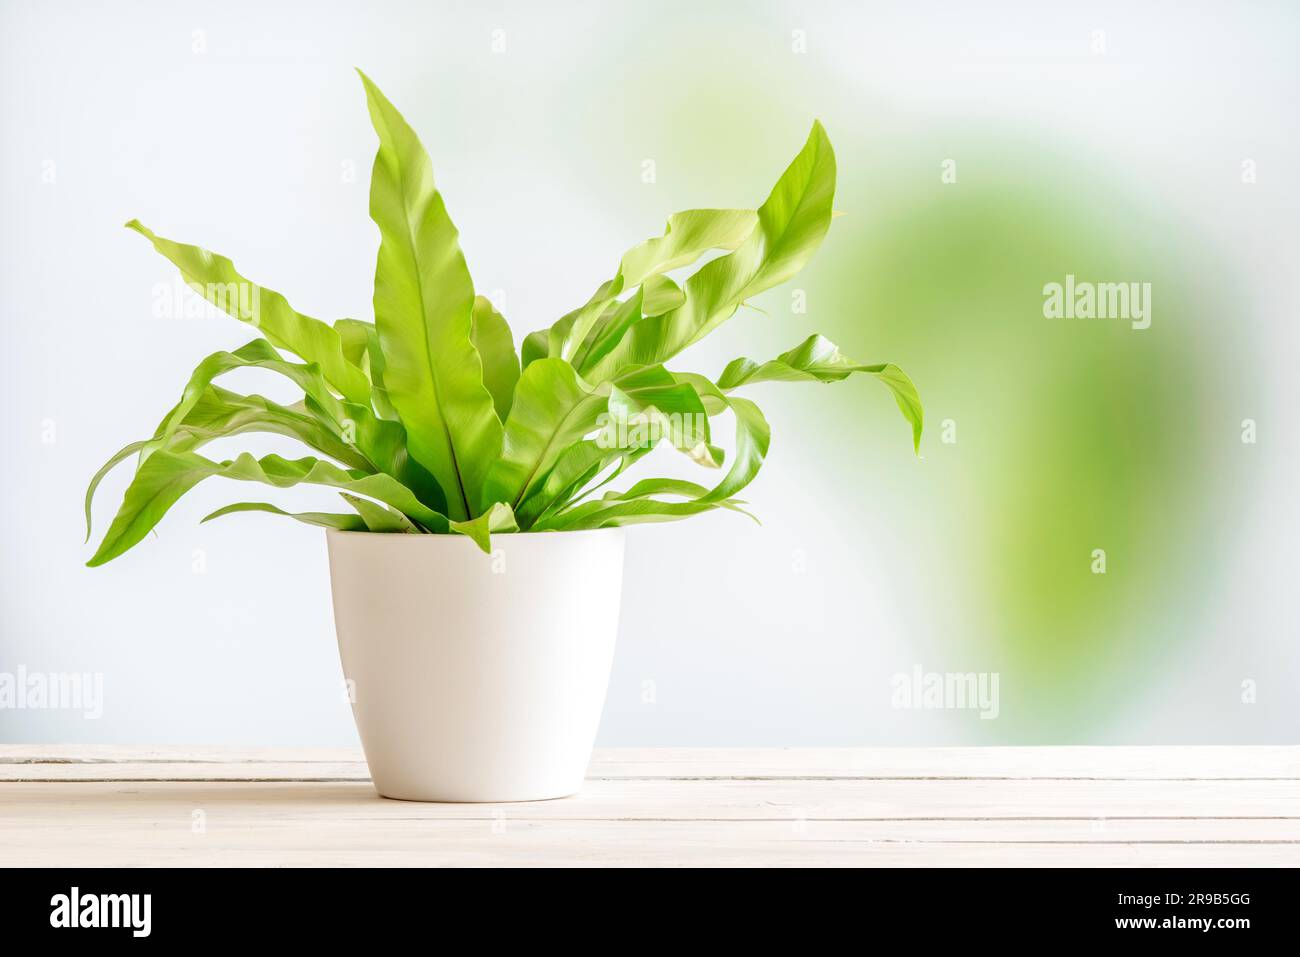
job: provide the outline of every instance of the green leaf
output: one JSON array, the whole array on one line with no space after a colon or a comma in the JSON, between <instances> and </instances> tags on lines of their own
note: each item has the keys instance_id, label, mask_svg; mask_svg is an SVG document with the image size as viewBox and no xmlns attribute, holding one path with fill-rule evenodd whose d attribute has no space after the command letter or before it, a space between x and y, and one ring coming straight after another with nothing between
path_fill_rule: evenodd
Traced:
<instances>
[{"instance_id":1,"label":"green leaf","mask_svg":"<svg viewBox=\"0 0 1300 957\"><path fill-rule=\"evenodd\" d=\"M673 521L719 508L727 508L742 512L733 501L696 499L680 502L667 502L646 498L636 498L629 500L602 500L584 503L557 515L536 527L540 530L576 531L651 522Z\"/></svg>"},{"instance_id":2,"label":"green leaf","mask_svg":"<svg viewBox=\"0 0 1300 957\"><path fill-rule=\"evenodd\" d=\"M500 532L508 533L518 531L518 526L510 506L502 502L497 502L488 507L484 512L473 519L465 521L453 521L449 523L451 531L469 536L486 553L491 554L490 534Z\"/></svg>"},{"instance_id":3,"label":"green leaf","mask_svg":"<svg viewBox=\"0 0 1300 957\"><path fill-rule=\"evenodd\" d=\"M243 396L209 384L190 407L179 424L173 424L165 442L161 438L167 419L152 439L131 443L114 455L92 478L85 495L86 541L91 536L93 498L104 477L118 464L135 453L162 446L174 451L195 451L211 440L252 432L278 434L294 438L350 467L370 467L368 461L353 447L345 443L328 427L310 415L275 403L256 395Z\"/></svg>"},{"instance_id":4,"label":"green leaf","mask_svg":"<svg viewBox=\"0 0 1300 957\"><path fill-rule=\"evenodd\" d=\"M758 406L749 400L724 394L714 383L702 376L690 373L676 373L675 378L680 382L690 384L702 398L706 406L716 410L722 407L730 408L736 419L735 450L731 467L720 483L707 493L701 500L719 502L730 498L751 482L761 468L770 444L770 427Z\"/></svg>"},{"instance_id":5,"label":"green leaf","mask_svg":"<svg viewBox=\"0 0 1300 957\"><path fill-rule=\"evenodd\" d=\"M92 532L92 508L93 498L98 487L115 466L143 449L148 441L136 441L125 446L116 453L95 473L90 482L85 495L84 506L86 526L86 534L85 541L89 542Z\"/></svg>"},{"instance_id":6,"label":"green leaf","mask_svg":"<svg viewBox=\"0 0 1300 957\"><path fill-rule=\"evenodd\" d=\"M713 469L722 464L722 452L712 446L708 414L696 388L689 383L681 382L660 365L639 372L609 387L608 417L605 422L605 431L597 438L607 445L624 451L636 448L651 448L664 438L698 464Z\"/></svg>"},{"instance_id":7,"label":"green leaf","mask_svg":"<svg viewBox=\"0 0 1300 957\"><path fill-rule=\"evenodd\" d=\"M658 494L669 494L681 496L690 499L698 499L708 494L709 490L695 482L673 478L652 478L639 481L624 492L609 492L604 497L604 501L624 501L645 498Z\"/></svg>"},{"instance_id":8,"label":"green leaf","mask_svg":"<svg viewBox=\"0 0 1300 957\"><path fill-rule=\"evenodd\" d=\"M410 489L387 474L364 474L358 471L341 469L330 463L310 457L288 460L274 454L258 459L244 452L234 460L221 463L217 475L232 479L263 482L282 489L300 484L312 484L330 487L369 497L392 507L432 531L446 531L446 517L421 502Z\"/></svg>"},{"instance_id":9,"label":"green leaf","mask_svg":"<svg viewBox=\"0 0 1300 957\"><path fill-rule=\"evenodd\" d=\"M508 416L513 400L515 387L520 375L520 361L514 350L512 334L504 318L485 297L476 296L472 313L472 340L482 360L484 383L491 395L499 420L504 423Z\"/></svg>"},{"instance_id":10,"label":"green leaf","mask_svg":"<svg viewBox=\"0 0 1300 957\"><path fill-rule=\"evenodd\" d=\"M334 323L343 343L344 351L349 360L360 367L371 383L371 402L377 415L386 420L398 420L398 416L389 399L383 379L385 362L377 331L373 323L350 319L340 319Z\"/></svg>"},{"instance_id":11,"label":"green leaf","mask_svg":"<svg viewBox=\"0 0 1300 957\"><path fill-rule=\"evenodd\" d=\"M87 564L92 567L100 565L118 556L139 542L147 534L178 499L200 481L213 473L219 466L191 453L177 454L160 450L139 467L125 494L123 503L99 547Z\"/></svg>"},{"instance_id":12,"label":"green leaf","mask_svg":"<svg viewBox=\"0 0 1300 957\"><path fill-rule=\"evenodd\" d=\"M630 326L641 319L643 315L645 288L639 288L623 302L610 302L582 345L578 348L571 361L576 370L593 364L609 352L622 337Z\"/></svg>"},{"instance_id":13,"label":"green leaf","mask_svg":"<svg viewBox=\"0 0 1300 957\"><path fill-rule=\"evenodd\" d=\"M142 452L142 460L169 444L177 430L183 423L193 423L193 410L203 400L210 406L206 413L209 418L225 410L211 408L215 394L210 389L214 379L235 369L256 368L273 371L290 379L308 395L314 395L334 406L341 418L342 403L330 391L318 367L290 362L281 357L266 340L256 339L232 352L219 351L204 358L195 369L186 385L178 402L167 414ZM330 450L316 446L318 450L333 455L339 446L345 445L337 435L333 435ZM326 433L329 423L317 421L316 434ZM361 454L354 450L346 453L356 457ZM322 444L331 441L322 437Z\"/></svg>"},{"instance_id":14,"label":"green leaf","mask_svg":"<svg viewBox=\"0 0 1300 957\"><path fill-rule=\"evenodd\" d=\"M701 464L718 466L722 453L711 445L706 411L694 387L680 383L661 366L639 370L596 391L586 384L567 362L547 357L525 367L517 387L515 405L506 423L503 454L490 472L486 491L487 501L506 501L518 512L525 528L553 503L552 496L568 488L570 481L592 466L594 461L570 461L567 473L553 479L551 473L571 448L583 442L590 432L600 431L594 444L622 455L638 447L646 451L664 437Z\"/></svg>"},{"instance_id":15,"label":"green leaf","mask_svg":"<svg viewBox=\"0 0 1300 957\"><path fill-rule=\"evenodd\" d=\"M367 531L379 533L419 533L420 529L405 516L390 507L341 491L340 496L357 511Z\"/></svg>"},{"instance_id":16,"label":"green leaf","mask_svg":"<svg viewBox=\"0 0 1300 957\"><path fill-rule=\"evenodd\" d=\"M558 458L555 465L547 474L545 481L524 499L516 513L522 528L526 530L543 523L550 516L575 504L619 477L652 450L651 446L636 448L616 448L590 439L568 447ZM604 477L594 486L590 484L603 473ZM608 469L617 462L617 468Z\"/></svg>"},{"instance_id":17,"label":"green leaf","mask_svg":"<svg viewBox=\"0 0 1300 957\"><path fill-rule=\"evenodd\" d=\"M615 347L629 328L645 316L658 316L681 305L685 300L685 295L679 286L669 278L657 275L649 277L626 301L610 304L574 356L572 363L580 370L594 365Z\"/></svg>"},{"instance_id":18,"label":"green leaf","mask_svg":"<svg viewBox=\"0 0 1300 957\"><path fill-rule=\"evenodd\" d=\"M546 332L544 356L560 358L571 361L573 356L579 349L588 331L610 310L616 307L616 301L624 285L621 275L602 284L584 305L561 318Z\"/></svg>"},{"instance_id":19,"label":"green leaf","mask_svg":"<svg viewBox=\"0 0 1300 957\"><path fill-rule=\"evenodd\" d=\"M436 189L430 159L411 127L371 81L361 73L379 146L372 173L369 212L382 233L375 274L374 305L376 324L387 364L383 374L389 397L406 427L412 456L431 472L446 493L448 516L459 521L475 516L489 465L501 454L502 426L484 382L483 364L471 338L474 290L456 230Z\"/></svg>"},{"instance_id":20,"label":"green leaf","mask_svg":"<svg viewBox=\"0 0 1300 957\"><path fill-rule=\"evenodd\" d=\"M264 512L291 518L306 524L346 531L365 531L367 527L365 523L359 516L347 514L314 512L293 513L285 511L269 503L251 502L243 502L226 506L211 513L201 520L201 524L226 515L243 512Z\"/></svg>"},{"instance_id":21,"label":"green leaf","mask_svg":"<svg viewBox=\"0 0 1300 957\"><path fill-rule=\"evenodd\" d=\"M504 501L516 508L536 481L543 477L563 451L595 428L596 418L607 403L607 397L597 395L585 384L569 364L560 359L545 358L532 363L523 370L515 391L515 400L504 428L504 442L501 454L488 473L483 505Z\"/></svg>"},{"instance_id":22,"label":"green leaf","mask_svg":"<svg viewBox=\"0 0 1300 957\"><path fill-rule=\"evenodd\" d=\"M664 276L651 276L641 285L643 295L642 312L644 316L657 316L676 308L685 302L685 293L674 281Z\"/></svg>"},{"instance_id":23,"label":"green leaf","mask_svg":"<svg viewBox=\"0 0 1300 957\"><path fill-rule=\"evenodd\" d=\"M548 330L532 334L525 340L524 366L546 355L571 359L580 352L584 340L622 292L649 282L664 273L693 263L713 249L736 249L754 232L759 215L753 210L697 209L675 213L670 216L663 235L644 241L626 253L615 276L601 285L584 306L560 319ZM661 296L670 295L667 285L657 284L650 290L654 295L653 302L657 305Z\"/></svg>"},{"instance_id":24,"label":"green leaf","mask_svg":"<svg viewBox=\"0 0 1300 957\"><path fill-rule=\"evenodd\" d=\"M747 299L790 278L805 264L823 240L831 221L836 171L833 150L821 124L815 123L806 143L758 211L758 225L734 252L711 260L689 277L683 286L684 302L661 316L649 316L631 325L616 347L597 362L580 370L595 385L618 375L624 368L661 363L700 340L733 314Z\"/></svg>"},{"instance_id":25,"label":"green leaf","mask_svg":"<svg viewBox=\"0 0 1300 957\"><path fill-rule=\"evenodd\" d=\"M738 512L758 522L756 518L740 506L746 504L740 500L714 497L712 492L697 483L673 478L652 478L640 481L624 492L609 492L600 500L570 506L539 523L539 528L555 530L580 530L639 523L673 521L717 508L723 508ZM665 502L651 497L663 494L684 497L686 502Z\"/></svg>"},{"instance_id":26,"label":"green leaf","mask_svg":"<svg viewBox=\"0 0 1300 957\"><path fill-rule=\"evenodd\" d=\"M527 334L521 344L520 350L521 364L521 371L525 369L535 361L549 356L549 329L539 329Z\"/></svg>"},{"instance_id":27,"label":"green leaf","mask_svg":"<svg viewBox=\"0 0 1300 957\"><path fill-rule=\"evenodd\" d=\"M174 452L164 449L156 452L140 466L125 494L123 504L89 565L100 565L121 554L137 543L155 526L178 499L200 481L213 476L264 483L281 489L300 484L322 485L366 496L392 506L431 531L447 531L446 517L428 508L407 488L388 475L349 471L311 457L288 461L277 455L269 455L259 459L245 453L230 461L218 463L191 452Z\"/></svg>"},{"instance_id":28,"label":"green leaf","mask_svg":"<svg viewBox=\"0 0 1300 957\"><path fill-rule=\"evenodd\" d=\"M575 496L608 467L625 456L623 450L608 447L593 440L583 440L568 447L556 459L555 464L523 499L515 512L520 528L527 530L550 513L572 503Z\"/></svg>"},{"instance_id":29,"label":"green leaf","mask_svg":"<svg viewBox=\"0 0 1300 957\"><path fill-rule=\"evenodd\" d=\"M759 221L760 213L747 209L693 209L670 215L663 236L646 240L626 253L621 262L619 271L627 288L641 284L651 277L694 263L705 253L717 249L735 250L750 237Z\"/></svg>"},{"instance_id":30,"label":"green leaf","mask_svg":"<svg viewBox=\"0 0 1300 957\"><path fill-rule=\"evenodd\" d=\"M698 483L672 478L651 478L639 481L624 492L608 492L601 500L610 503L627 502L664 494L677 496L693 501L711 501L719 506L745 515L761 525L757 518L741 507L747 503L743 500L730 498L716 499L711 497L711 491Z\"/></svg>"},{"instance_id":31,"label":"green leaf","mask_svg":"<svg viewBox=\"0 0 1300 957\"><path fill-rule=\"evenodd\" d=\"M911 425L915 452L919 450L919 442L923 431L924 414L918 391L908 376L893 363L863 364L844 356L833 342L819 335L813 335L798 346L772 360L760 364L744 357L733 360L718 379L718 387L725 391L764 381L817 381L827 383L842 380L854 373L866 373L874 376L889 387L901 412Z\"/></svg>"},{"instance_id":32,"label":"green leaf","mask_svg":"<svg viewBox=\"0 0 1300 957\"><path fill-rule=\"evenodd\" d=\"M313 448L350 466L389 474L412 489L420 499L437 511L445 510L445 495L433 477L407 454L407 433L400 423L377 418L368 406L341 400L330 391L317 364L296 364L283 359L268 342L259 338L232 352L217 352L205 358L195 370L177 405L171 410L141 454L142 461L170 442L173 433L187 417L214 378L238 368L257 368L275 372L290 379L307 394L305 408L325 429L311 429L309 425L293 430L286 421L280 424L285 427L267 429L301 439ZM276 407L280 414L289 411Z\"/></svg>"},{"instance_id":33,"label":"green leaf","mask_svg":"<svg viewBox=\"0 0 1300 957\"><path fill-rule=\"evenodd\" d=\"M339 336L343 355L348 362L358 367L367 377L373 390L373 379L368 371L370 342L374 336L374 328L372 324L363 321L347 318L335 320L333 327Z\"/></svg>"},{"instance_id":34,"label":"green leaf","mask_svg":"<svg viewBox=\"0 0 1300 957\"><path fill-rule=\"evenodd\" d=\"M282 295L244 279L229 259L192 245L181 244L158 236L135 219L125 225L148 239L156 250L178 267L187 284L210 303L235 318L253 325L273 344L319 365L327 381L350 401L368 404L370 390L365 375L345 358L339 334L330 325L294 311Z\"/></svg>"},{"instance_id":35,"label":"green leaf","mask_svg":"<svg viewBox=\"0 0 1300 957\"><path fill-rule=\"evenodd\" d=\"M625 252L617 271L578 308L522 341L519 355L505 319L474 288L457 233L435 184L431 162L415 132L363 73L369 114L379 139L370 192L370 213L380 232L374 291L375 323L342 318L331 326L295 312L281 295L247 281L228 259L159 237L135 221L128 224L179 267L185 280L210 302L258 328L265 339L205 358L152 438L123 447L91 480L85 503L88 539L94 493L110 469L135 454L140 458L120 508L89 564L103 564L140 541L188 489L213 475L283 488L309 483L337 489L357 514L290 513L268 503L242 502L212 514L261 511L331 528L392 533L463 533L489 552L492 533L603 527L680 518L717 508L743 510L736 496L760 470L771 440L768 425L757 405L731 392L762 381L836 381L860 371L887 383L919 442L924 417L914 384L895 366L858 364L816 335L768 363L738 358L715 383L700 375L669 372L662 363L704 337L757 295L794 275L817 249L834 215L835 158L820 123L758 210L692 209L669 217L665 232ZM715 487L675 478L650 478L594 498L665 438L704 467L721 468L724 454L712 444L710 418L730 410L736 421L735 457ZM219 463L197 453L207 442L250 431L292 436L328 459L242 456ZM260 368L285 376L303 390L303 400L286 405L222 389L214 379L240 368ZM712 250L722 251L678 285L668 274L699 263ZM298 355L306 364L288 361L277 348Z\"/></svg>"},{"instance_id":36,"label":"green leaf","mask_svg":"<svg viewBox=\"0 0 1300 957\"><path fill-rule=\"evenodd\" d=\"M242 395L209 384L164 445L171 451L195 451L212 440L253 432L276 434L297 439L313 449L351 468L374 471L374 465L356 446L341 439L333 427L307 412L301 403L289 407L277 404L259 395Z\"/></svg>"}]
</instances>

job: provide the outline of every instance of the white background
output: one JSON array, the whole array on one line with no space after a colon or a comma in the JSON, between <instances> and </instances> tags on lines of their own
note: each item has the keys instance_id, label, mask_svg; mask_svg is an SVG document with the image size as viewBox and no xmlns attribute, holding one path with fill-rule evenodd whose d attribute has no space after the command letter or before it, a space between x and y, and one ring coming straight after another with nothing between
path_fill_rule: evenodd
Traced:
<instances>
[{"instance_id":1,"label":"white background","mask_svg":"<svg viewBox=\"0 0 1300 957\"><path fill-rule=\"evenodd\" d=\"M753 127L749 153L720 150L681 178L673 170L686 162L657 92L696 57L701 112L736 78L801 102L820 89L829 128L881 122L898 131L939 114L1015 120L1026 136L1098 152L1145 179L1152 200L1183 210L1251 283L1241 322L1260 365L1239 372L1260 385L1258 415L1269 422L1268 475L1233 516L1233 543L1203 542L1215 585L1185 650L1075 730L1076 740L1144 742L1293 740L1300 721L1295 588L1296 218L1296 18L1281 5L1078 5L1078 13L1039 14L1037 4L964 5L692 4L54 3L0 2L0 284L4 325L1 668L103 673L106 713L95 722L65 711L0 711L0 740L329 744L355 741L335 649L323 533L254 515L199 527L197 519L233 496L212 482L174 507L154 536L103 569L84 569L80 499L92 471L119 446L150 433L201 356L250 338L230 319L154 320L156 285L174 281L174 270L120 224L136 216L163 235L217 249L311 316L368 318L376 234L365 209L374 140L353 66L364 66L424 136L480 290L500 290L518 337L584 301L627 246L658 231L669 211L696 205L750 205L760 199L807 132L807 112L755 102L722 127ZM1000 740L999 729L970 715L892 710L888 677L922 662L938 637L960 651L962 610L945 608L945 584L923 579L947 541L906 469L921 469L890 430L890 475L843 473L835 445L799 428L796 415L836 396L765 396L776 439L765 472L748 492L765 526L727 515L630 530L622 634L600 740L605 744L902 744ZM1228 222L1199 179L1205 143L1235 137L1291 187L1247 224ZM1269 694L1268 718L1228 717L1209 698L1230 656L1246 656ZM1071 66L1097 25L1106 26L1127 66L1114 83L1081 87ZM765 355L804 336L730 328L697 364L707 372L735 354ZM897 429L887 398L853 385L874 430ZM103 487L95 520L102 533L127 477L123 470ZM808 30L816 69L785 57L793 28ZM835 507L846 493L879 503L868 518ZM659 184L647 191L639 178L644 156L659 159ZM302 493L278 502L329 507L326 494ZM952 654L954 668L981 670L979 658ZM505 55L491 51L496 29L505 30ZM277 395L265 380L231 380Z\"/></svg>"}]
</instances>

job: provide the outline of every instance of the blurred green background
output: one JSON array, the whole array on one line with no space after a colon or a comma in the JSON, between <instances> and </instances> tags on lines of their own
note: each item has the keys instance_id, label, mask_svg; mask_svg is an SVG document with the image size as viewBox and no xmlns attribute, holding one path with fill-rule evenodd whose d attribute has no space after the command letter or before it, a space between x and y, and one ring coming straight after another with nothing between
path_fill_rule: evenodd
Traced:
<instances>
[{"instance_id":1,"label":"blurred green background","mask_svg":"<svg viewBox=\"0 0 1300 957\"><path fill-rule=\"evenodd\" d=\"M11 542L27 541L47 570L45 580L11 590L5 604L4 659L43 669L103 670L110 699L104 719L69 729L58 714L0 714L0 732L11 739L331 743L352 740L338 681L322 545L315 534L254 521L195 525L224 489L186 499L150 542L96 575L81 569L77 510L85 479L110 451L158 418L206 351L241 343L239 329L207 322L147 326L152 288L171 274L120 232L130 216L228 255L302 309L323 317L368 316L375 241L364 199L374 145L352 66L363 66L422 133L479 288L500 303L518 338L584 301L626 248L660 230L669 212L698 206L756 205L820 117L835 144L843 215L805 273L744 311L678 366L715 374L735 355L770 359L816 331L861 361L894 361L920 386L928 427L918 459L889 397L876 383L759 386L775 437L765 470L746 493L764 526L733 515L630 533L623 630L600 741L605 745L1294 741L1300 714L1294 494L1299 16L1292 5L828 2L141 4L134 20L89 5L6 4L1 95L6 138L5 315L19 340L7 361L11 451L38 462L5 478ZM1043 287L1068 275L1092 282L1140 282L1152 287L1151 327L1043 317ZM890 702L895 677L913 670L998 674L1001 706L996 721L962 710L900 710ZM103 382L97 359L131 340L110 407L78 384ZM10 582L33 561L33 551L6 549ZM39 423L60 422L59 444L34 450ZM140 625L134 596L154 594L156 616ZM42 165L58 162L59 182L43 188ZM1256 444L1242 443L1242 420L1257 422ZM1107 574L1093 573L1093 549L1105 549ZM208 556L204 577L191 572L196 549Z\"/></svg>"}]
</instances>

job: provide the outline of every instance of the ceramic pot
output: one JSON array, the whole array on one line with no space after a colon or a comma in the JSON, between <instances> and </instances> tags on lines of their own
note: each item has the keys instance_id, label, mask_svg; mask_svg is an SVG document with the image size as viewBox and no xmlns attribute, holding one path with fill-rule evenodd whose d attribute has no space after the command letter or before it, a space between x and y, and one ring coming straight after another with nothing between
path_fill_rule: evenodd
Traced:
<instances>
[{"instance_id":1,"label":"ceramic pot","mask_svg":"<svg viewBox=\"0 0 1300 957\"><path fill-rule=\"evenodd\" d=\"M589 531L493 535L491 556L482 552L468 537L452 534L382 534L328 530L327 535L337 637L358 730L376 789L382 796L405 800L451 802L537 801L571 795L580 788L592 750L610 676L621 599L624 531L618 528Z\"/></svg>"}]
</instances>

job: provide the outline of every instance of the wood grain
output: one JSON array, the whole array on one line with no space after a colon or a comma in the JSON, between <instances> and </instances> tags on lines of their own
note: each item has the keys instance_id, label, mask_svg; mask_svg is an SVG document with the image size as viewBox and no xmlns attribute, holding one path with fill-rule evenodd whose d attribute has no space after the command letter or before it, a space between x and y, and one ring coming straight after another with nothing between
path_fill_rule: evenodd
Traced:
<instances>
[{"instance_id":1,"label":"wood grain","mask_svg":"<svg viewBox=\"0 0 1300 957\"><path fill-rule=\"evenodd\" d=\"M136 865L466 865L559 866L812 865L1295 866L1300 863L1300 748L607 749L596 752L582 793L559 801L498 805L422 804L381 799L372 790L359 751L340 750L0 745L0 862L10 865L75 866Z\"/></svg>"}]
</instances>

